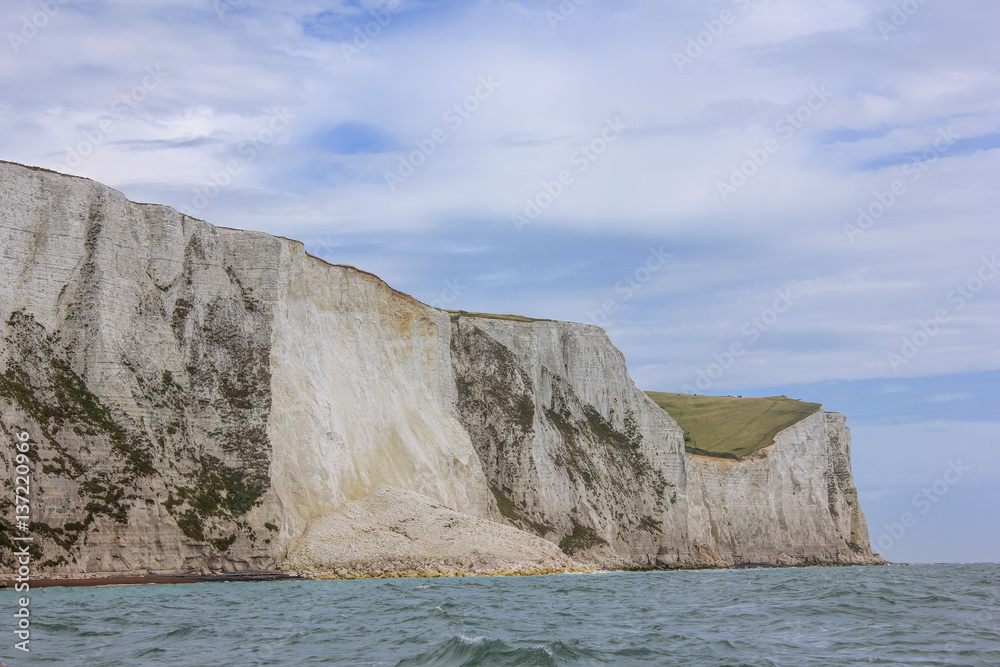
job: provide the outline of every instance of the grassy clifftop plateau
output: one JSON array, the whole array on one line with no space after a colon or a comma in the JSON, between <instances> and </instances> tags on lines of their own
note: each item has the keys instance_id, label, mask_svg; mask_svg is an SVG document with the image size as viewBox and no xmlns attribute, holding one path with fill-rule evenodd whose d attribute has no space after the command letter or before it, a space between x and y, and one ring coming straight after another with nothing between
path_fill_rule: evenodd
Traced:
<instances>
[{"instance_id":1,"label":"grassy clifftop plateau","mask_svg":"<svg viewBox=\"0 0 1000 667\"><path fill-rule=\"evenodd\" d=\"M782 396L761 398L722 397L656 392L645 392L649 397L675 419L684 431L686 451L693 454L736 459L773 444L776 434L821 409L821 404L794 400Z\"/></svg>"}]
</instances>

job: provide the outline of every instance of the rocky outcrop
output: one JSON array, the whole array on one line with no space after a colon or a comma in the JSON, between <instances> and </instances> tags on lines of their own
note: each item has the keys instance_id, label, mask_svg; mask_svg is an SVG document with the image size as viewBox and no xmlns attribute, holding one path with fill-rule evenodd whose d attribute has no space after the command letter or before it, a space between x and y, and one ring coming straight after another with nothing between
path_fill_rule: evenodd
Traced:
<instances>
[{"instance_id":1,"label":"rocky outcrop","mask_svg":"<svg viewBox=\"0 0 1000 667\"><path fill-rule=\"evenodd\" d=\"M459 390L459 413L482 462L488 480L505 516L514 524L552 540L579 557L608 566L678 566L763 564L874 563L850 470L848 433L842 416L819 411L779 433L773 445L740 460L691 455L684 451L683 431L672 418L632 384L623 357L598 327L557 322L496 319L453 315L453 359Z\"/></svg>"},{"instance_id":2,"label":"rocky outcrop","mask_svg":"<svg viewBox=\"0 0 1000 667\"><path fill-rule=\"evenodd\" d=\"M843 467L849 455L849 434L842 415L819 411L777 434L774 445L758 451L740 461L691 455L688 460L687 492L690 538L700 557L720 565L751 564L867 563L873 561L864 518L861 512L849 467Z\"/></svg>"},{"instance_id":3,"label":"rocky outcrop","mask_svg":"<svg viewBox=\"0 0 1000 667\"><path fill-rule=\"evenodd\" d=\"M258 233L219 228L162 206L139 204L93 182L0 161L0 427L9 443L21 428L33 437L33 516L36 569L51 574L248 570L289 568L314 569L344 562L329 536L346 534L345 509L426 512L431 502L467 518L426 524L460 532L502 521L534 535L521 537L517 553L552 565L554 544L579 561L612 566L670 566L759 562L864 562L873 560L850 472L849 441L842 417L820 413L780 433L775 445L740 463L686 455L681 431L673 419L633 386L622 355L598 327L569 323L469 316L439 311L396 291L373 275L308 256L299 242ZM2 449L5 495L0 501L0 558L12 547L12 451ZM385 504L384 495L427 501Z\"/></svg>"},{"instance_id":4,"label":"rocky outcrop","mask_svg":"<svg viewBox=\"0 0 1000 667\"><path fill-rule=\"evenodd\" d=\"M0 422L8 439L15 428L25 428L34 440L33 534L40 538L39 566L56 571L89 572L206 570L260 568L272 560L264 541L268 532L249 516L269 489L270 440L267 427L271 401L269 354L274 295L263 283L275 273L277 240L265 235L224 230L185 218L165 207L135 205L113 190L92 182L2 163L0 167L0 240L2 244L0 358Z\"/></svg>"},{"instance_id":5,"label":"rocky outcrop","mask_svg":"<svg viewBox=\"0 0 1000 667\"><path fill-rule=\"evenodd\" d=\"M459 412L482 462L493 491L510 521L558 543L571 553L583 553L603 564L630 563L648 564L665 536L672 535L683 545L686 519L678 505L678 487L684 471L683 433L673 420L634 386L626 371L624 358L599 327L557 322L524 322L457 315L453 319L453 360L459 391Z\"/></svg>"}]
</instances>

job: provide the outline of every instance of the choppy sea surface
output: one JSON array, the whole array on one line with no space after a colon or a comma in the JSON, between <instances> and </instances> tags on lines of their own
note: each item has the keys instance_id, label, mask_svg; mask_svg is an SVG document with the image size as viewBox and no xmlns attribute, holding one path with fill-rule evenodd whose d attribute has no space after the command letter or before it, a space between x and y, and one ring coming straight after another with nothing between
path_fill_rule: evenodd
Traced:
<instances>
[{"instance_id":1,"label":"choppy sea surface","mask_svg":"<svg viewBox=\"0 0 1000 667\"><path fill-rule=\"evenodd\" d=\"M694 571L491 578L217 583L37 589L31 592L31 655L13 650L12 615L16 592L0 591L6 624L0 661L12 666L25 664L106 666L177 665L217 666L282 665L520 666L579 665L841 666L850 665L1000 665L1000 564Z\"/></svg>"}]
</instances>

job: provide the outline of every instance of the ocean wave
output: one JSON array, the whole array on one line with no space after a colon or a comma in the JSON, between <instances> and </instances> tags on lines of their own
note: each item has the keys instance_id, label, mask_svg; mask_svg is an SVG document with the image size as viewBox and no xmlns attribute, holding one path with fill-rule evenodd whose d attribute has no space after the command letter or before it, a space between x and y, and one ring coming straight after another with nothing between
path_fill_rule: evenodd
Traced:
<instances>
[{"instance_id":1,"label":"ocean wave","mask_svg":"<svg viewBox=\"0 0 1000 667\"><path fill-rule=\"evenodd\" d=\"M469 636L458 634L424 651L403 659L396 663L397 667L464 667L474 665L487 665L499 667L552 667L564 665L600 665L621 664L614 656L568 644L559 640L531 646L514 646L502 640L483 636Z\"/></svg>"}]
</instances>

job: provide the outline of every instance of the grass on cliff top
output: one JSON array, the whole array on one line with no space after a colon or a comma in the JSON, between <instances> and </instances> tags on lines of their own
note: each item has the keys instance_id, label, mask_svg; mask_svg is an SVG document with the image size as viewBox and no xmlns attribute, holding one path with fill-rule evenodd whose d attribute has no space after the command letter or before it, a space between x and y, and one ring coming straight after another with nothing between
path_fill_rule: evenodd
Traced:
<instances>
[{"instance_id":1,"label":"grass on cliff top","mask_svg":"<svg viewBox=\"0 0 1000 667\"><path fill-rule=\"evenodd\" d=\"M649 397L675 419L685 432L685 444L687 453L736 459L773 444L777 433L809 416L822 408L820 404L790 399L783 396L759 398L722 397L656 392L645 392Z\"/></svg>"},{"instance_id":2,"label":"grass on cliff top","mask_svg":"<svg viewBox=\"0 0 1000 667\"><path fill-rule=\"evenodd\" d=\"M471 312L460 310L446 310L451 314L453 318L462 317L469 317L504 320L523 322L552 321L548 320L528 317L519 315L509 314L499 314L475 312Z\"/></svg>"}]
</instances>

